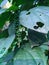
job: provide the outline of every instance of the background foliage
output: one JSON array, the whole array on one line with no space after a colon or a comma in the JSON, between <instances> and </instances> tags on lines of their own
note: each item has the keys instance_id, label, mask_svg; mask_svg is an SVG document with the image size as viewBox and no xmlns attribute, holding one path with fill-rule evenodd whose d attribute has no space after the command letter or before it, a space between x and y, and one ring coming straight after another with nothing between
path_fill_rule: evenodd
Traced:
<instances>
[{"instance_id":1,"label":"background foliage","mask_svg":"<svg viewBox=\"0 0 49 65\"><path fill-rule=\"evenodd\" d=\"M20 24L19 19L19 15L21 11L25 10L29 10L31 8L38 6L43 6L41 5L45 6L49 6L49 0L9 0L9 2L13 1L12 4L12 6L11 7L7 9L3 9L1 6L1 4L3 0L0 0L0 65L31 65L29 64L34 65L48 65L47 60L48 62L48 46L46 45L41 44L43 45L37 47L33 47L32 49L32 43L30 43L30 40L28 38L28 29L24 27L21 25ZM9 21L10 25L6 28L6 22ZM45 38L44 40L43 38L42 42L44 42L47 44L49 43L47 42L45 42ZM41 38L41 37L37 37L36 35L38 41L39 38ZM49 39L49 34L47 34L48 36ZM5 29L3 30L2 31L3 28ZM36 39L34 38L33 38L34 40ZM34 35L33 33L32 36ZM5 26L5 28L3 27ZM47 38L46 40L47 41Z\"/></svg>"}]
</instances>

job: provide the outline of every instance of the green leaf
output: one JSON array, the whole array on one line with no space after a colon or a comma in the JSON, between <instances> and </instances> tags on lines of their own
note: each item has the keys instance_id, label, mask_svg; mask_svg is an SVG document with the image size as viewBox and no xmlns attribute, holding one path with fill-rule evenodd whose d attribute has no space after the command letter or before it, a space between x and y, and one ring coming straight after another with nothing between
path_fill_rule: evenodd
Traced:
<instances>
[{"instance_id":1,"label":"green leaf","mask_svg":"<svg viewBox=\"0 0 49 65\"><path fill-rule=\"evenodd\" d=\"M38 5L43 6L41 5L48 6L49 6L49 0L39 0L39 1Z\"/></svg>"},{"instance_id":2,"label":"green leaf","mask_svg":"<svg viewBox=\"0 0 49 65\"><path fill-rule=\"evenodd\" d=\"M4 0L0 0L0 5L1 3L1 2Z\"/></svg>"},{"instance_id":3,"label":"green leaf","mask_svg":"<svg viewBox=\"0 0 49 65\"><path fill-rule=\"evenodd\" d=\"M16 5L27 4L31 2L32 2L32 5L34 0L16 0L16 2L15 1L15 0L12 1L16 3L16 4Z\"/></svg>"},{"instance_id":4,"label":"green leaf","mask_svg":"<svg viewBox=\"0 0 49 65\"><path fill-rule=\"evenodd\" d=\"M0 15L0 28L2 28L5 23L5 22L9 20L11 16L11 12L6 12L1 14ZM10 14L10 15L9 16L9 14Z\"/></svg>"},{"instance_id":5,"label":"green leaf","mask_svg":"<svg viewBox=\"0 0 49 65\"><path fill-rule=\"evenodd\" d=\"M0 45L1 43L0 48L0 59L5 53L6 55L6 53L11 45L13 41L15 38L15 34L12 35L7 38L4 38L0 39Z\"/></svg>"},{"instance_id":6,"label":"green leaf","mask_svg":"<svg viewBox=\"0 0 49 65\"><path fill-rule=\"evenodd\" d=\"M16 22L11 22L13 23L9 26L8 31L9 35L15 34L16 30Z\"/></svg>"},{"instance_id":7,"label":"green leaf","mask_svg":"<svg viewBox=\"0 0 49 65\"><path fill-rule=\"evenodd\" d=\"M39 47L43 50L43 51L48 50L49 41L44 43L42 43L44 44Z\"/></svg>"},{"instance_id":8,"label":"green leaf","mask_svg":"<svg viewBox=\"0 0 49 65\"><path fill-rule=\"evenodd\" d=\"M30 39L33 46L36 45L41 45L46 42L47 42L47 39L45 34L41 33L38 32L30 29L28 29L28 35L29 41Z\"/></svg>"},{"instance_id":9,"label":"green leaf","mask_svg":"<svg viewBox=\"0 0 49 65\"><path fill-rule=\"evenodd\" d=\"M46 6L38 6L28 10L28 11L27 10L25 10L21 12L19 17L20 24L28 28L28 29L31 29L43 33L47 34L49 30L49 7L48 6L46 7ZM29 12L30 12L30 13ZM29 14L28 14L29 13Z\"/></svg>"},{"instance_id":10,"label":"green leaf","mask_svg":"<svg viewBox=\"0 0 49 65\"><path fill-rule=\"evenodd\" d=\"M18 7L14 4L8 9L7 10L7 11L11 11L12 10L13 11L18 10Z\"/></svg>"},{"instance_id":11,"label":"green leaf","mask_svg":"<svg viewBox=\"0 0 49 65\"><path fill-rule=\"evenodd\" d=\"M0 15L6 11L6 9L0 9Z\"/></svg>"},{"instance_id":12,"label":"green leaf","mask_svg":"<svg viewBox=\"0 0 49 65\"><path fill-rule=\"evenodd\" d=\"M6 65L8 63L4 62L2 63L0 63L0 65Z\"/></svg>"},{"instance_id":13,"label":"green leaf","mask_svg":"<svg viewBox=\"0 0 49 65\"><path fill-rule=\"evenodd\" d=\"M47 58L44 53L42 49L39 47L32 49L29 47L31 45L28 46L27 44L27 46L20 49L17 53L14 59L14 65L31 65L29 64L34 65L40 65L38 64L43 65L47 65Z\"/></svg>"},{"instance_id":14,"label":"green leaf","mask_svg":"<svg viewBox=\"0 0 49 65\"><path fill-rule=\"evenodd\" d=\"M12 51L7 53L1 58L0 59L0 63L7 62L13 59L14 55L14 52Z\"/></svg>"},{"instance_id":15,"label":"green leaf","mask_svg":"<svg viewBox=\"0 0 49 65\"><path fill-rule=\"evenodd\" d=\"M1 31L0 34L0 39L3 38L8 37L9 33L8 35L8 30L3 30L5 31Z\"/></svg>"}]
</instances>

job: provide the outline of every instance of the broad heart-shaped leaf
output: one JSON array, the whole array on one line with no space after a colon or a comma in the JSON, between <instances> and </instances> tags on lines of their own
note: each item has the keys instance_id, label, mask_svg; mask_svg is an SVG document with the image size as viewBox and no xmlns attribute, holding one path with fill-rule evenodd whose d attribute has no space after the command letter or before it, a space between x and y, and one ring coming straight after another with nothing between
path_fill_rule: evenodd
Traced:
<instances>
[{"instance_id":1,"label":"broad heart-shaped leaf","mask_svg":"<svg viewBox=\"0 0 49 65\"><path fill-rule=\"evenodd\" d=\"M15 34L12 35L7 38L4 38L0 39L0 59L5 53L6 55L6 53L11 45L13 41L15 38Z\"/></svg>"},{"instance_id":2,"label":"broad heart-shaped leaf","mask_svg":"<svg viewBox=\"0 0 49 65\"><path fill-rule=\"evenodd\" d=\"M47 65L47 58L44 53L42 49L39 47L32 49L29 47L31 45L24 47L23 47L18 51L14 59L14 65Z\"/></svg>"},{"instance_id":3,"label":"broad heart-shaped leaf","mask_svg":"<svg viewBox=\"0 0 49 65\"><path fill-rule=\"evenodd\" d=\"M19 18L20 24L30 29L32 29L39 32L44 33L48 33L49 29L49 7L47 6L39 6L35 7L27 11L27 10L22 11L20 14Z\"/></svg>"}]
</instances>

